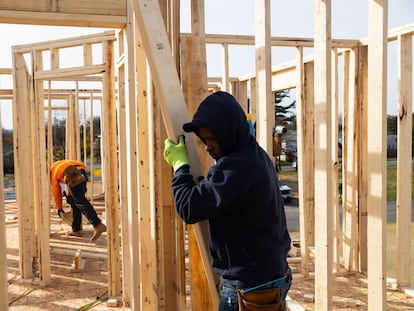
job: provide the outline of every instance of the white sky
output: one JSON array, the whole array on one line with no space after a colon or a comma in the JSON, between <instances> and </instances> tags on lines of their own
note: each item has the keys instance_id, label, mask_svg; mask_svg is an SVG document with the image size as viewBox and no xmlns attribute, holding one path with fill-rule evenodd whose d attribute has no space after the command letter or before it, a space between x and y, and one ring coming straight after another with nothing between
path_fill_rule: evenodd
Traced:
<instances>
[{"instance_id":1,"label":"white sky","mask_svg":"<svg viewBox=\"0 0 414 311\"><path fill-rule=\"evenodd\" d=\"M206 24L206 33L239 34L254 35L255 29L254 12L255 0L205 0ZM70 37L101 32L108 29L19 25L0 24L0 68L11 68L11 46ZM313 0L271 0L272 36L291 37L313 37ZM368 0L332 0L332 38L359 39L366 38L368 34ZM255 62L254 47L241 47L229 46L230 76L241 76L253 73ZM388 28L392 29L414 22L414 0L389 0ZM207 54L208 76L221 76L221 49L217 46L207 46ZM396 66L392 65L388 69L389 82L388 87L388 114L396 114L396 105L397 77ZM280 48L272 47L272 64L279 64L294 59L294 48ZM181 16L182 21L181 32L190 32L189 11L189 0L181 0L182 11ZM11 128L11 115L9 105L1 104L2 126L6 128ZM396 64L397 56L396 44L391 44L388 53L389 62ZM0 79L0 87L6 87L8 82ZM308 49L307 54L312 53L312 49Z\"/></svg>"}]
</instances>

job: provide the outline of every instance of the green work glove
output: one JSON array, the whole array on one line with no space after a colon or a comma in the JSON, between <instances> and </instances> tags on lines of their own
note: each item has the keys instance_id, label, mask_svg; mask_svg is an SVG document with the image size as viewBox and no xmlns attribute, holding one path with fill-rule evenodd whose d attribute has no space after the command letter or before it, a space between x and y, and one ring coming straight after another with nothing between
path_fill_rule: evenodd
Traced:
<instances>
[{"instance_id":1,"label":"green work glove","mask_svg":"<svg viewBox=\"0 0 414 311\"><path fill-rule=\"evenodd\" d=\"M175 173L181 166L186 165L188 165L187 150L184 140L184 136L180 135L179 137L178 144L175 144L174 142L167 138L165 141L164 156L164 158L169 165L173 167Z\"/></svg>"}]
</instances>

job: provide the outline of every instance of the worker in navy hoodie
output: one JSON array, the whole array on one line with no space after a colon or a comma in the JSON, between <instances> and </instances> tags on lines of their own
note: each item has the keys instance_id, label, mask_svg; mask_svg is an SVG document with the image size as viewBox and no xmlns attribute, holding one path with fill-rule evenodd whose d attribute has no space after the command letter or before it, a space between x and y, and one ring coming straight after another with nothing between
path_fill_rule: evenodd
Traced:
<instances>
[{"instance_id":1,"label":"worker in navy hoodie","mask_svg":"<svg viewBox=\"0 0 414 311\"><path fill-rule=\"evenodd\" d=\"M207 219L209 226L210 252L213 270L220 275L220 294L219 311L230 310L239 310L238 305L253 297L253 303L267 305L272 304L279 305L271 310L285 310L285 299L291 284L291 272L287 263L287 254L290 248L291 241L287 228L283 202L278 185L278 177L272 161L250 132L246 114L233 96L228 93L220 91L208 96L202 101L193 117L192 121L183 125L184 132L194 132L203 143L206 150L215 161L208 171L207 176L196 183L190 172L184 136L179 136L178 143L166 138L163 158L174 168L172 187L177 213L185 223L193 224ZM261 292L275 291L275 300L261 302Z\"/></svg>"}]
</instances>

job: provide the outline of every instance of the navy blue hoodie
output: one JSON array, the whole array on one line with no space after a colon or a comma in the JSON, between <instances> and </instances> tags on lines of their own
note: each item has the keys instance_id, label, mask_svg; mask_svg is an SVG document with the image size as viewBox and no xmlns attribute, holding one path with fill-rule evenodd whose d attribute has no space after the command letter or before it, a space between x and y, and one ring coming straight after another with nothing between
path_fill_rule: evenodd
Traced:
<instances>
[{"instance_id":1,"label":"navy blue hoodie","mask_svg":"<svg viewBox=\"0 0 414 311\"><path fill-rule=\"evenodd\" d=\"M177 212L184 221L191 224L208 219L210 235L210 252L214 271L227 281L241 287L251 287L274 279L283 275L287 269L287 254L291 242L287 229L283 202L278 185L278 179L272 161L250 133L245 113L233 96L225 92L216 92L206 98L200 105L191 122L184 125L184 130L198 133L197 128L208 127L214 135L223 154L209 170L207 175L197 186L189 172L189 166L184 166L177 170L172 182Z\"/></svg>"}]
</instances>

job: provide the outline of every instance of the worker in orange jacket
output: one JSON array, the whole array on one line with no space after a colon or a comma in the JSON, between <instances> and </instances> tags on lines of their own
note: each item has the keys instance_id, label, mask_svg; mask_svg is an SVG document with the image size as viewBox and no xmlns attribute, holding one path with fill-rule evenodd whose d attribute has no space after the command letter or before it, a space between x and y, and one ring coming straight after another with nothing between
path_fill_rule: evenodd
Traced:
<instances>
[{"instance_id":1,"label":"worker in orange jacket","mask_svg":"<svg viewBox=\"0 0 414 311\"><path fill-rule=\"evenodd\" d=\"M94 232L90 240L95 241L102 233L106 231L106 227L99 218L95 210L92 205L87 199L85 195L87 190L86 186L88 179L86 171L86 166L81 162L70 160L60 160L53 163L50 169L50 178L51 188L58 215L62 218L64 213L62 206L62 195L66 195L67 201L71 206L73 214L72 231L68 233L68 235L80 237L81 235L81 215L83 214L94 228ZM61 184L66 184L66 191L62 192Z\"/></svg>"}]
</instances>

